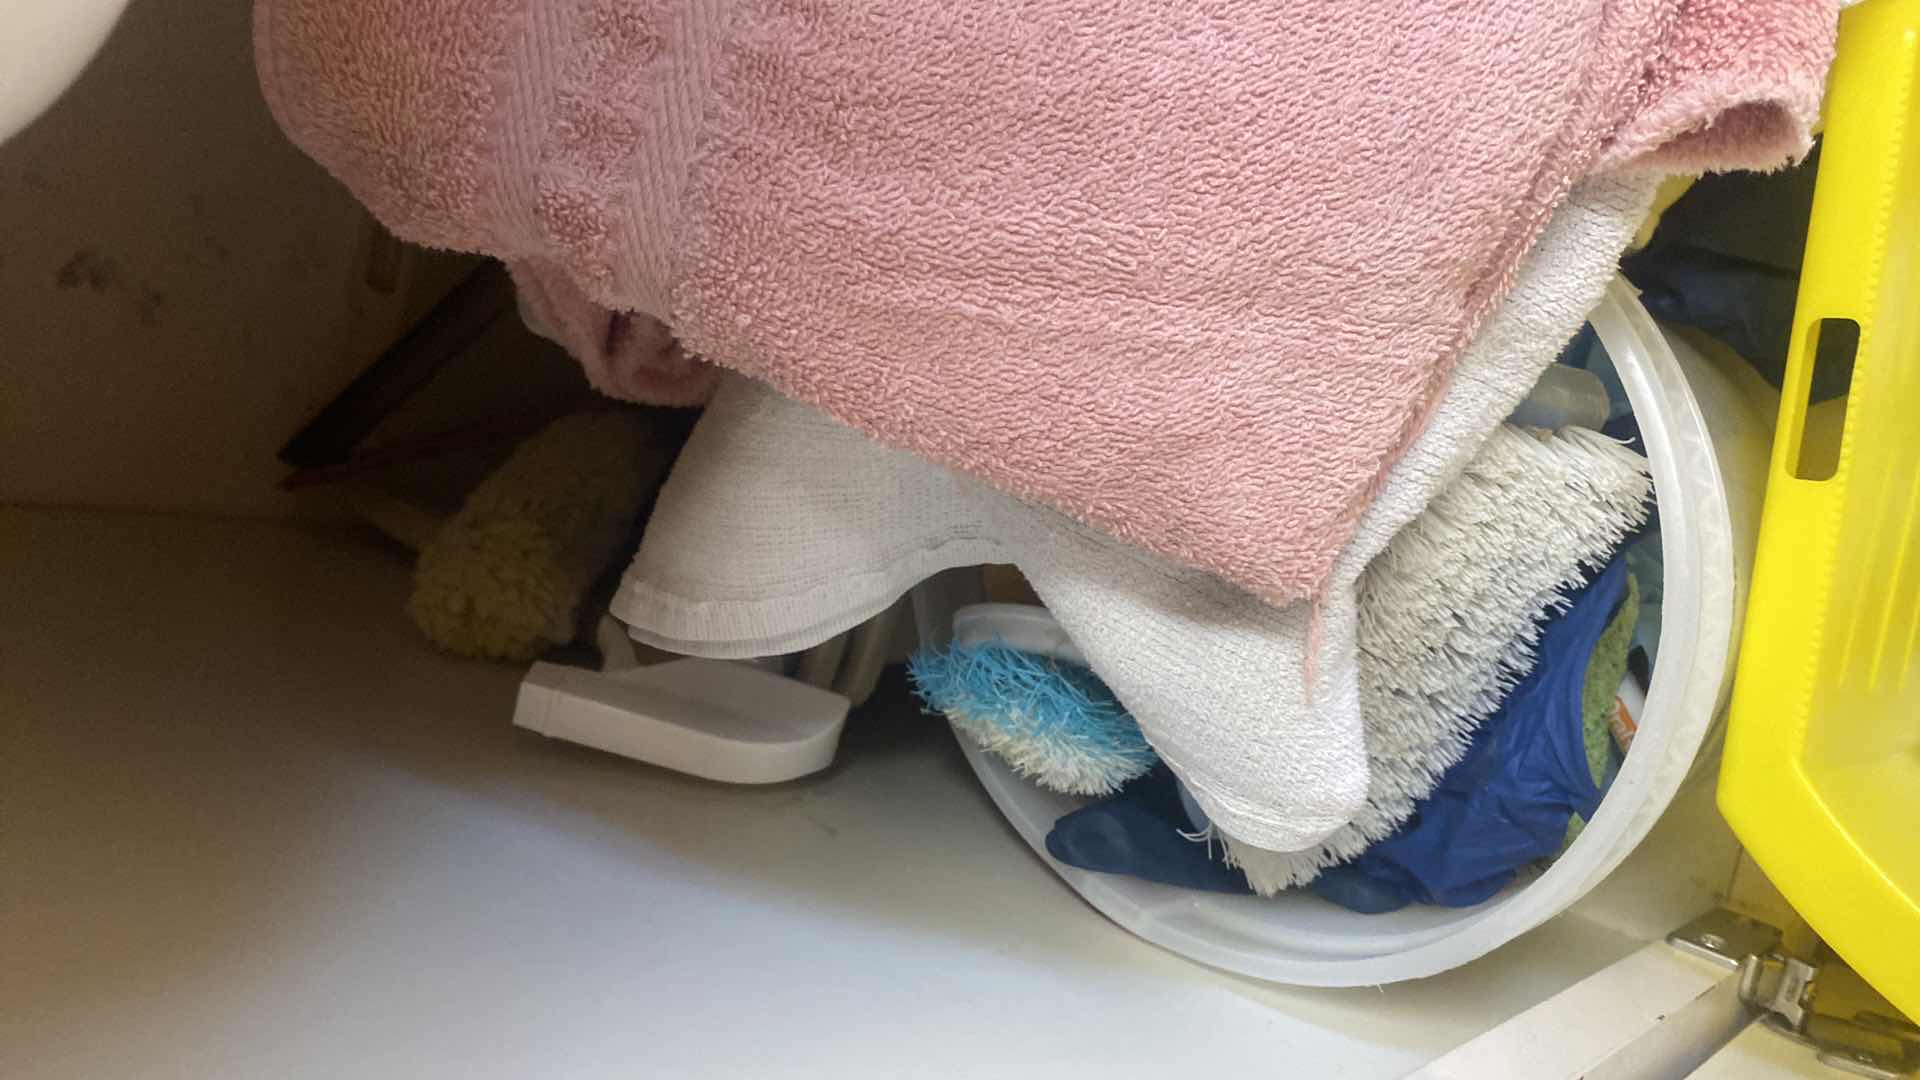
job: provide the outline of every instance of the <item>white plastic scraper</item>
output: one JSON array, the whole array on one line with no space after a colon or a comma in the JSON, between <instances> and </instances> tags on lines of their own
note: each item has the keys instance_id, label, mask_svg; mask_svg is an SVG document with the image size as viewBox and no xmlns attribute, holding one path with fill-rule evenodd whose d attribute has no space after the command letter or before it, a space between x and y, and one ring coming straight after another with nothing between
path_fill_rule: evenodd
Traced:
<instances>
[{"instance_id":1,"label":"white plastic scraper","mask_svg":"<svg viewBox=\"0 0 1920 1080\"><path fill-rule=\"evenodd\" d=\"M739 662L684 658L647 666L631 666L615 661L602 671L543 662L534 664L521 683L513 723L546 736L581 744L703 778L736 784L765 784L790 780L821 770L833 761L851 702L845 696Z\"/></svg>"}]
</instances>

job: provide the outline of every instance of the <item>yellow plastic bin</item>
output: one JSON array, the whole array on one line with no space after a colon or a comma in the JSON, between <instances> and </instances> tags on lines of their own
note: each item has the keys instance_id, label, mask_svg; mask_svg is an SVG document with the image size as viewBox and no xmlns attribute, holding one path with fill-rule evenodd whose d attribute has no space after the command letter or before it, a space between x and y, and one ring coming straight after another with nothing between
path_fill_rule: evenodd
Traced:
<instances>
[{"instance_id":1,"label":"yellow plastic bin","mask_svg":"<svg viewBox=\"0 0 1920 1080\"><path fill-rule=\"evenodd\" d=\"M1920 145L1920 96L1920 0L1869 0L1842 16L1839 51L1828 89L1826 130L1731 714L1719 796L1721 808L1757 862L1813 927L1848 963L1909 1016L1920 1016ZM1815 363L1843 357L1858 335L1846 402L1808 408Z\"/></svg>"}]
</instances>

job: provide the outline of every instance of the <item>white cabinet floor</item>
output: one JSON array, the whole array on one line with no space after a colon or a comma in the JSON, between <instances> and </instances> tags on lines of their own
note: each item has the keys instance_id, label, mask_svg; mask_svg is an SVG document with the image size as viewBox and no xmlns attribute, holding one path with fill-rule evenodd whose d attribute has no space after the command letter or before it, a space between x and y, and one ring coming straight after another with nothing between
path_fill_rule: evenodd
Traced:
<instances>
[{"instance_id":1,"label":"white cabinet floor","mask_svg":"<svg viewBox=\"0 0 1920 1080\"><path fill-rule=\"evenodd\" d=\"M0 508L0 1074L9 1077L899 1077L1397 1077L1617 958L1708 905L1731 873L1735 850L1701 785L1596 896L1491 958L1427 982L1345 991L1274 988L1200 967L1131 938L1084 905L1028 851L981 793L944 728L910 711L856 719L834 769L802 782L751 791L704 783L516 731L509 722L518 670L436 655L402 617L409 567L399 555L364 535L273 524Z\"/></svg>"}]
</instances>

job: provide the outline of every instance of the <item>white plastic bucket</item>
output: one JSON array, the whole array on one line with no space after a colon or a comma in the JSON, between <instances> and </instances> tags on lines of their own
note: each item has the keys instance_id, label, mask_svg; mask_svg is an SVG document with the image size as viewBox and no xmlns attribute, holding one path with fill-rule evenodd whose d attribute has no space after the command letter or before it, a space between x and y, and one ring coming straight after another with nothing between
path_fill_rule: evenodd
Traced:
<instances>
[{"instance_id":1,"label":"white plastic bucket","mask_svg":"<svg viewBox=\"0 0 1920 1080\"><path fill-rule=\"evenodd\" d=\"M1036 788L962 737L968 760L998 807L1043 860L1099 911L1136 935L1196 961L1267 981L1320 986L1370 985L1428 976L1474 960L1549 919L1589 892L1640 843L1686 779L1726 702L1773 426L1732 380L1682 341L1664 336L1625 281L1616 279L1589 321L1617 370L1646 442L1661 522L1664 568L1660 650L1632 749L1597 813L1573 845L1539 876L1471 909L1412 906L1383 915L1358 915L1303 892L1269 898L1222 896L1082 870L1051 860L1043 843L1054 822L1081 801Z\"/></svg>"}]
</instances>

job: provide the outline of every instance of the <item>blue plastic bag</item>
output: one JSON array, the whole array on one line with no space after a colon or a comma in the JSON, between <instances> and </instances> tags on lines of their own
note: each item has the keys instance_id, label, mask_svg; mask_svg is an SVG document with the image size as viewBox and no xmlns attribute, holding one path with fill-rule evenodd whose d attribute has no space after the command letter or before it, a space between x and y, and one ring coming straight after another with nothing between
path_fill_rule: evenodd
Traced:
<instances>
[{"instance_id":1,"label":"blue plastic bag","mask_svg":"<svg viewBox=\"0 0 1920 1080\"><path fill-rule=\"evenodd\" d=\"M1217 892L1249 895L1253 892L1242 870L1229 867L1216 856L1217 846L1187 835L1188 815L1182 802L1177 779L1163 762L1158 764L1146 775L1130 782L1116 795L1076 810L1059 819L1046 838L1047 853L1064 864L1104 873L1123 874L1161 883Z\"/></svg>"}]
</instances>

